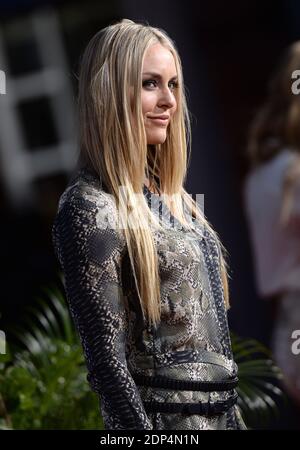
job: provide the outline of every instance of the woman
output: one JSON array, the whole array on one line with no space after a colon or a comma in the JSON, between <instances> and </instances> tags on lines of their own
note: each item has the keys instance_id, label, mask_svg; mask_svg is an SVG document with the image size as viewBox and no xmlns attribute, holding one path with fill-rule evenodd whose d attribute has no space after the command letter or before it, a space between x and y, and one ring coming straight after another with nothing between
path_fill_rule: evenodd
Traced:
<instances>
[{"instance_id":1,"label":"woman","mask_svg":"<svg viewBox=\"0 0 300 450\"><path fill-rule=\"evenodd\" d=\"M273 312L274 324L271 341L274 358L283 372L285 386L296 404L300 406L300 359L293 345L297 335L296 331L300 329L300 130L300 108L299 95L293 94L293 74L300 66L300 41L291 45L284 54L270 82L268 96L264 104L253 121L250 131L248 152L251 165L251 169L245 183L245 198L246 210L253 247L258 292L262 298L273 303Z\"/></svg>"},{"instance_id":2,"label":"woman","mask_svg":"<svg viewBox=\"0 0 300 450\"><path fill-rule=\"evenodd\" d=\"M187 141L190 137L189 117L185 99L181 63L175 45L163 30L125 19L102 30L93 37L83 55L79 79L80 166L62 195L53 227L53 243L64 273L67 298L85 351L90 387L99 394L101 411L106 429L182 430L245 428L236 404L237 367L233 360L226 313L228 298L225 263L217 236L206 220L201 210L183 188L187 162Z\"/></svg>"}]
</instances>

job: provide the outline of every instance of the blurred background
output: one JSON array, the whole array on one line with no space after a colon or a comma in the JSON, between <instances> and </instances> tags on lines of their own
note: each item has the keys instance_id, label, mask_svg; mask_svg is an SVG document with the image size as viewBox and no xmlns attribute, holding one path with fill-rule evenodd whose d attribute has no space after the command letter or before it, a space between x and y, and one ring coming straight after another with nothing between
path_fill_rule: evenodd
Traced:
<instances>
[{"instance_id":1,"label":"blurred background","mask_svg":"<svg viewBox=\"0 0 300 450\"><path fill-rule=\"evenodd\" d=\"M205 193L205 214L217 231L229 253L231 306L229 313L230 327L239 335L256 339L268 346L272 327L272 305L259 297L256 289L253 258L243 199L243 184L249 168L246 152L249 125L266 95L267 82L283 50L291 43L300 38L300 2L285 0L264 1L246 0L186 2L121 0L50 1L10 0L0 2L0 68L5 74L5 93L0 94L0 126L1 278L0 329L5 331L8 324L19 322L25 309L40 292L41 287L57 280L59 268L53 252L51 237L51 228L58 201L75 166L78 153L76 138L76 111L77 77L79 58L90 38L100 29L121 18L147 22L151 25L163 28L176 43L182 59L193 131L192 156L186 188L189 193ZM282 412L281 419L274 427L300 427L292 402Z\"/></svg>"}]
</instances>

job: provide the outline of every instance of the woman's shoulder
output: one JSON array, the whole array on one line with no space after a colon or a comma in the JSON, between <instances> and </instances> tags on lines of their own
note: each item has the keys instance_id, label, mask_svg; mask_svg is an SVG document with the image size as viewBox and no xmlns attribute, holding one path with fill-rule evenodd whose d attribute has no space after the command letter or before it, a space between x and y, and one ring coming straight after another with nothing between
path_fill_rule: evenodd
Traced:
<instances>
[{"instance_id":1,"label":"woman's shoulder","mask_svg":"<svg viewBox=\"0 0 300 450\"><path fill-rule=\"evenodd\" d=\"M244 185L244 192L246 196L251 194L255 197L264 189L269 192L279 188L281 180L285 172L291 164L293 164L297 155L291 148L283 148L280 152L267 161L259 165L250 171L245 178Z\"/></svg>"},{"instance_id":2,"label":"woman's shoulder","mask_svg":"<svg viewBox=\"0 0 300 450\"><path fill-rule=\"evenodd\" d=\"M109 193L104 189L99 179L94 174L82 168L75 171L71 177L65 189L59 198L57 211L52 224L52 238L55 252L63 267L63 258L62 254L69 251L82 252L89 258L99 261L99 255L108 254L117 252L121 253L126 250L126 243L124 235L118 228L117 211L114 201Z\"/></svg>"},{"instance_id":3,"label":"woman's shoulder","mask_svg":"<svg viewBox=\"0 0 300 450\"><path fill-rule=\"evenodd\" d=\"M113 196L107 192L102 183L101 179L86 167L82 167L73 172L65 189L59 197L58 206L58 211L65 207L72 206L76 206L84 208L101 210L110 209L112 210L115 203Z\"/></svg>"},{"instance_id":4,"label":"woman's shoulder","mask_svg":"<svg viewBox=\"0 0 300 450\"><path fill-rule=\"evenodd\" d=\"M65 189L59 198L57 208L56 221L58 221L60 216L68 216L75 222L76 220L92 223L98 228L105 228L116 229L118 213L114 197L110 194L104 186L100 178L91 171L85 167L82 167L73 172Z\"/></svg>"},{"instance_id":5,"label":"woman's shoulder","mask_svg":"<svg viewBox=\"0 0 300 450\"><path fill-rule=\"evenodd\" d=\"M266 173L272 173L280 171L285 169L288 165L290 163L297 157L297 153L293 149L288 147L284 147L278 151L275 155L266 161L260 164L249 172L247 178L250 179L254 178L258 176L262 176Z\"/></svg>"}]
</instances>

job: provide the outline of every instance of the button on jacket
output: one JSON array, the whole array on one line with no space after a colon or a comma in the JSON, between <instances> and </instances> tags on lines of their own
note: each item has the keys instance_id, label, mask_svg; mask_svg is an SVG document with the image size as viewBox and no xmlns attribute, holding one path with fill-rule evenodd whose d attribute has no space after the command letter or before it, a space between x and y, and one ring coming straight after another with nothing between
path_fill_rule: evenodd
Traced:
<instances>
[{"instance_id":1,"label":"button on jacket","mask_svg":"<svg viewBox=\"0 0 300 450\"><path fill-rule=\"evenodd\" d=\"M164 230L154 230L153 235L157 249L161 287L161 322L157 327L149 326L148 321L144 319L133 279L125 238L108 224L117 214L116 203L93 172L84 167L76 171L60 198L52 230L54 248L65 278L66 298L83 348L88 372L87 379L92 390L99 395L100 410L106 429L117 430L135 429L152 430L246 429L236 403L237 366L233 360L220 269L220 247L209 231L195 224L192 232L183 227L170 226L170 217L173 225L179 223L159 196L152 195L147 187L143 185L143 192L150 207L150 198L159 207L161 223L165 225Z\"/></svg>"}]
</instances>

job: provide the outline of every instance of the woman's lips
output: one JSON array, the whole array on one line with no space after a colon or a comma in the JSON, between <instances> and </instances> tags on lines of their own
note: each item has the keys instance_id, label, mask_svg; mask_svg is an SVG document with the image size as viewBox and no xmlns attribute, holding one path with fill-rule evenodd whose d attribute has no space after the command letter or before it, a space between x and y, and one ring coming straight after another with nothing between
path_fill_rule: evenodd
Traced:
<instances>
[{"instance_id":1,"label":"woman's lips","mask_svg":"<svg viewBox=\"0 0 300 450\"><path fill-rule=\"evenodd\" d=\"M158 124L163 125L167 125L169 121L169 119L165 118L167 119L155 118L148 118L151 120L155 123Z\"/></svg>"}]
</instances>

